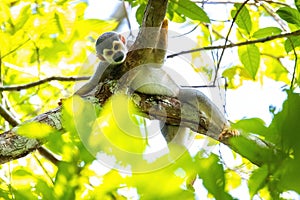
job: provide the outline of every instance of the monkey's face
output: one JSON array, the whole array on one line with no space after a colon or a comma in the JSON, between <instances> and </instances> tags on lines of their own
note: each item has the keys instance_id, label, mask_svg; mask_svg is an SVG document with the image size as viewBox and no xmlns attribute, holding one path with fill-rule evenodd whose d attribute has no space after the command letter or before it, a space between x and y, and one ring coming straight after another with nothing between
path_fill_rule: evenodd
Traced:
<instances>
[{"instance_id":1,"label":"monkey's face","mask_svg":"<svg viewBox=\"0 0 300 200\"><path fill-rule=\"evenodd\" d=\"M127 51L125 38L121 35L117 35L119 36L115 38L112 38L114 39L109 41L111 43L108 45L104 45L107 47L102 49L102 54L98 52L98 56L100 60L105 61L112 64L118 64L123 63L126 57ZM109 42L107 40L106 39L105 43ZM108 46L110 48L107 48Z\"/></svg>"}]
</instances>

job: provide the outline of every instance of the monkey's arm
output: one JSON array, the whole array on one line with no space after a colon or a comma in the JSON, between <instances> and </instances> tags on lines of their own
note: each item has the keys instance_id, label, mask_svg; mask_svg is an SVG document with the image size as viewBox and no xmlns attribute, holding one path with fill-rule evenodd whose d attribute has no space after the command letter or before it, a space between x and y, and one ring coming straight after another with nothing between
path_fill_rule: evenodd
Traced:
<instances>
[{"instance_id":1,"label":"monkey's arm","mask_svg":"<svg viewBox=\"0 0 300 200\"><path fill-rule=\"evenodd\" d=\"M100 62L97 67L97 68L95 72L92 76L88 81L87 83L86 83L75 92L74 95L78 95L82 97L87 95L95 89L100 81L104 76L103 76L106 69L109 64L105 62Z\"/></svg>"}]
</instances>

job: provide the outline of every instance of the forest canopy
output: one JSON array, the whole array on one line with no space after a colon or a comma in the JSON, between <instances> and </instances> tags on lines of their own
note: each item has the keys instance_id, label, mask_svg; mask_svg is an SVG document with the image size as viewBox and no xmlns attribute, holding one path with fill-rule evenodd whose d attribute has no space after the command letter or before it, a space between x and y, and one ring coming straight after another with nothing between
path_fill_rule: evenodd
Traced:
<instances>
[{"instance_id":1,"label":"forest canopy","mask_svg":"<svg viewBox=\"0 0 300 200\"><path fill-rule=\"evenodd\" d=\"M189 55L191 59L188 67L207 78L207 84L198 88L212 87L218 89L218 95L225 99L223 105L233 129L238 130L241 136L231 138L225 142L200 134L195 134L190 149L173 143L168 144L164 141L153 147L151 141L140 127L145 127L148 122L145 116L127 96L114 95L103 105L84 100L77 96L70 98L78 84L89 78L98 62L95 56L95 42L100 34L109 31L118 31L129 32L143 24L146 8L153 0L99 1L93 9L90 1L5 0L0 2L0 126L1 130L0 161L0 199L206 199L299 199L300 188L298 171L300 167L300 112L300 97L299 93L300 73L298 56L300 51L300 1L271 0L221 1L215 0L209 1L169 0L165 17L169 22L169 28L178 27L178 41L188 38L194 42L192 46L178 45L183 48L175 52L168 52L166 61ZM254 84L269 91L267 99L281 98L282 102L277 105L269 105L264 107L271 119L269 121L260 115L262 100L258 92L248 92ZM242 113L242 117L233 119L227 106L236 99L240 99L235 109ZM202 58L204 51L210 58L214 66L197 65L197 59ZM106 18L99 17L97 12L113 2L114 6ZM256 117L248 116L244 109L253 104L258 107L254 110ZM35 121L47 117L54 123L48 124ZM124 124L129 128L125 132L118 127ZM17 156L9 158L11 147ZM26 138L26 143L18 143L20 137ZM154 148L158 154L153 157L151 152ZM242 97L238 96L241 90L246 91ZM85 17L92 12L95 12L92 18ZM153 9L154 16L162 14ZM112 102L117 102L118 107L112 107ZM23 123L33 119L34 123ZM111 148L109 144L113 144L118 148ZM271 93L275 90L279 97ZM99 146L103 152L97 152ZM248 99L256 99L249 103Z\"/></svg>"}]
</instances>

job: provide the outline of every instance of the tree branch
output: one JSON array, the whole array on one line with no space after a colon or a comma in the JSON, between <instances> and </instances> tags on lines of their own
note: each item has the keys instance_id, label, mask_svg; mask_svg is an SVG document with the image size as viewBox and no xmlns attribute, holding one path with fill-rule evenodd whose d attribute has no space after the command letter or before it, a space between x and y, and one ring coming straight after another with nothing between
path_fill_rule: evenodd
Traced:
<instances>
[{"instance_id":1,"label":"tree branch","mask_svg":"<svg viewBox=\"0 0 300 200\"><path fill-rule=\"evenodd\" d=\"M202 0L204 1L194 1L192 2L203 4L230 4L243 3L243 1L222 1L212 0L214 1L208 0L210 1L206 0ZM269 0L261 0L259 1L265 2L271 4L276 4L284 6L291 6L285 3L281 2L280 2ZM259 2L249 2L246 4L251 5L255 5Z\"/></svg>"},{"instance_id":2,"label":"tree branch","mask_svg":"<svg viewBox=\"0 0 300 200\"><path fill-rule=\"evenodd\" d=\"M167 58L172 58L181 55L196 52L198 51L213 50L226 48L230 48L247 45L251 44L262 43L270 41L281 38L284 38L292 36L299 36L300 34L300 30L298 30L293 32L269 36L268 37L255 40L251 40L243 42L230 44L226 45L210 46L183 51L176 53L168 55Z\"/></svg>"},{"instance_id":3,"label":"tree branch","mask_svg":"<svg viewBox=\"0 0 300 200\"><path fill-rule=\"evenodd\" d=\"M0 114L8 123L14 127L15 126L19 125L21 123L18 120L13 117L11 113L7 110L0 104Z\"/></svg>"},{"instance_id":4,"label":"tree branch","mask_svg":"<svg viewBox=\"0 0 300 200\"><path fill-rule=\"evenodd\" d=\"M28 83L28 84L12 86L4 86L0 87L0 92L3 91L18 91L24 89L26 89L40 85L48 82L56 80L59 81L78 81L87 80L91 77L87 76L77 77L65 77L53 76L34 82Z\"/></svg>"}]
</instances>

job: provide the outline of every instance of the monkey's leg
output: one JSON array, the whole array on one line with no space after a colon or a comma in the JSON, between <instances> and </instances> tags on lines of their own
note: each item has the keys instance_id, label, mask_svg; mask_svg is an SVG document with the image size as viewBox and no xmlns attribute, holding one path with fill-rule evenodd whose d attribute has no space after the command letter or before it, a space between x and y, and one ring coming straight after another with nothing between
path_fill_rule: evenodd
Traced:
<instances>
[{"instance_id":1,"label":"monkey's leg","mask_svg":"<svg viewBox=\"0 0 300 200\"><path fill-rule=\"evenodd\" d=\"M177 126L173 125L161 124L161 131L167 143L171 143L170 142L174 143L187 147L190 145L193 140L195 134L188 128Z\"/></svg>"}]
</instances>

